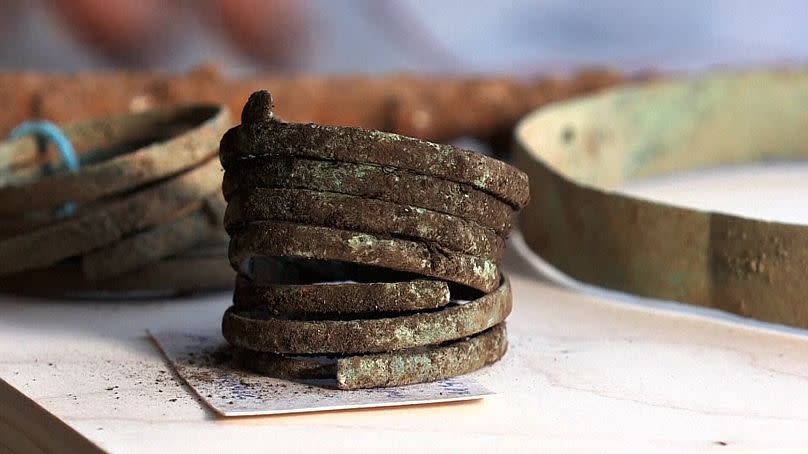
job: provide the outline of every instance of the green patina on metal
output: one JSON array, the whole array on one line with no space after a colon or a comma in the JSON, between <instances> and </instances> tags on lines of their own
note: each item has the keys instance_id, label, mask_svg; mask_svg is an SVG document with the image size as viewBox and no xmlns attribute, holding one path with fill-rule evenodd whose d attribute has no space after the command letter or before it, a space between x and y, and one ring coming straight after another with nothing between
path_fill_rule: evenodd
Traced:
<instances>
[{"instance_id":1,"label":"green patina on metal","mask_svg":"<svg viewBox=\"0 0 808 454\"><path fill-rule=\"evenodd\" d=\"M235 307L258 309L274 315L301 319L313 316L342 316L349 314L360 316L365 314L406 312L444 307L450 303L450 292L446 282L430 280L418 280L402 282L345 283L338 285L301 284L266 284L256 283L241 276L237 278L234 300ZM264 277L264 281L273 281L272 276Z\"/></svg>"},{"instance_id":2,"label":"green patina on metal","mask_svg":"<svg viewBox=\"0 0 808 454\"><path fill-rule=\"evenodd\" d=\"M395 168L361 164L304 159L276 158L257 158L257 163L249 161L233 163L225 173L223 187L225 197L229 201L235 193L256 188L273 188L304 189L322 192L330 192L418 207L458 217L477 223L501 233L511 229L512 207L493 196L463 183L454 182Z\"/></svg>"},{"instance_id":3,"label":"green patina on metal","mask_svg":"<svg viewBox=\"0 0 808 454\"><path fill-rule=\"evenodd\" d=\"M316 354L348 354L384 352L425 346L449 341L479 333L503 321L511 311L512 301L509 283L504 280L497 290L466 304L445 307L433 312L417 313L392 317L345 320L307 320L280 318L262 310L231 307L225 314L222 327L224 337L233 345L247 350L277 353Z\"/></svg>"},{"instance_id":4,"label":"green patina on metal","mask_svg":"<svg viewBox=\"0 0 808 454\"><path fill-rule=\"evenodd\" d=\"M299 355L283 355L239 349L234 350L238 362L255 371L277 377L295 380L316 379L334 379L337 387L345 390L379 387L398 386L441 379L471 372L496 361L504 355L508 346L505 324L501 323L477 335L440 345L417 349L403 350L386 353L328 358Z\"/></svg>"},{"instance_id":5,"label":"green patina on metal","mask_svg":"<svg viewBox=\"0 0 808 454\"><path fill-rule=\"evenodd\" d=\"M518 170L500 161L474 152L449 145L437 144L409 137L358 128L280 122L270 117L229 130L222 139L220 158L225 169L229 170L236 162L269 156L281 156L356 163L391 167L473 186L477 189L492 195L516 208L523 206L529 199L526 176Z\"/></svg>"},{"instance_id":6,"label":"green patina on metal","mask_svg":"<svg viewBox=\"0 0 808 454\"><path fill-rule=\"evenodd\" d=\"M220 145L220 158L226 170L222 189L228 203L223 221L230 238L229 259L238 274L234 305L224 314L221 331L246 366L274 376L296 379L331 378L343 389L412 384L470 372L498 360L508 348L503 323L511 309L510 285L499 269L513 213L527 201L526 175L498 161L457 148L386 133L358 129L285 123L272 119L270 94L260 91L250 98L242 116L246 122L225 134ZM458 305L458 299L473 301Z\"/></svg>"},{"instance_id":7,"label":"green patina on metal","mask_svg":"<svg viewBox=\"0 0 808 454\"><path fill-rule=\"evenodd\" d=\"M337 360L337 386L343 389L356 389L374 387L397 386L427 381L431 381L462 374L475 370L492 363L502 357L507 349L507 339L504 322L476 336L420 351L406 351L397 353L348 357Z\"/></svg>"},{"instance_id":8,"label":"green patina on metal","mask_svg":"<svg viewBox=\"0 0 808 454\"><path fill-rule=\"evenodd\" d=\"M234 234L230 244L229 253L231 264L236 271L243 271L245 265L255 258L263 256L345 261L365 265L370 265L447 280L486 292L496 289L499 284L499 266L490 260L475 256L432 248L428 245L420 242L382 237L345 230L275 221L263 221L246 224Z\"/></svg>"},{"instance_id":9,"label":"green patina on metal","mask_svg":"<svg viewBox=\"0 0 808 454\"><path fill-rule=\"evenodd\" d=\"M411 206L324 191L314 191L302 189L268 188L256 188L250 191L241 191L231 195L224 219L224 225L228 232L236 232L241 225L252 222L268 220L277 220L324 226L373 234L388 234L402 239L417 240L438 245L454 251L486 258L499 264L504 250L504 240L493 230L451 215ZM373 247L372 238L358 236L348 240L352 248ZM372 242L366 245L365 240Z\"/></svg>"},{"instance_id":10,"label":"green patina on metal","mask_svg":"<svg viewBox=\"0 0 808 454\"><path fill-rule=\"evenodd\" d=\"M566 274L586 282L650 297L675 300L716 308L767 321L808 328L808 278L808 227L694 210L630 197L616 190L625 181L706 167L776 159L808 158L808 73L802 71L778 71L714 75L678 81L660 81L618 88L597 95L547 106L526 117L516 129L517 165L529 174L533 199L519 220L528 245Z\"/></svg>"}]
</instances>

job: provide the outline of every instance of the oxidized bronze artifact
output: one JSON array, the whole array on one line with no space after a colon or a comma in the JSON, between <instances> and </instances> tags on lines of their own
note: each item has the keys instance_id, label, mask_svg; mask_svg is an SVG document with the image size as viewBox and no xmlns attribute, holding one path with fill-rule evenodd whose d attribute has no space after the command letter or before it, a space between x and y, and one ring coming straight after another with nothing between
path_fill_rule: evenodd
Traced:
<instances>
[{"instance_id":1,"label":"oxidized bronze artifact","mask_svg":"<svg viewBox=\"0 0 808 454\"><path fill-rule=\"evenodd\" d=\"M220 166L216 159L218 139L229 123L227 111L217 106L193 106L146 112L68 125L63 130L64 138L75 152L77 168L67 169L52 144L43 143L34 136L25 136L0 144L0 159L4 164L0 170L0 290L59 296L87 295L99 292L169 294L228 286L220 221L225 203L219 192ZM199 270L186 265L199 265Z\"/></svg>"},{"instance_id":2,"label":"oxidized bronze artifact","mask_svg":"<svg viewBox=\"0 0 808 454\"><path fill-rule=\"evenodd\" d=\"M517 165L529 174L533 199L521 217L521 230L528 245L562 272L585 282L641 295L711 307L766 321L808 328L808 227L683 208L628 196L616 190L624 180L718 165L777 159L791 159L808 157L808 108L804 101L808 95L808 72L782 70L770 72L727 74L630 86L540 109L522 121L516 131Z\"/></svg>"},{"instance_id":3,"label":"oxidized bronze artifact","mask_svg":"<svg viewBox=\"0 0 808 454\"><path fill-rule=\"evenodd\" d=\"M233 306L224 314L222 331L242 362L256 371L283 378L332 378L343 389L411 384L470 372L500 359L507 347L504 321L511 309L510 286L500 267L512 215L528 202L527 175L499 161L459 148L386 133L355 128L287 123L274 118L269 92L255 92L244 107L241 124L227 132L221 140L220 155L225 171L223 190L228 204L225 214L225 227L231 236L229 254L231 265L238 273Z\"/></svg>"}]
</instances>

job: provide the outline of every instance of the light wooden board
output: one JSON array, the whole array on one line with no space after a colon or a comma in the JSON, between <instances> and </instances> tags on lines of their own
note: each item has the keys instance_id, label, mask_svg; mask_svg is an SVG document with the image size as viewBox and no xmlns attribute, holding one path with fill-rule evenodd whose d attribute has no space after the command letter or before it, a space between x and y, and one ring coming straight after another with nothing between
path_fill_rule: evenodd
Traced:
<instances>
[{"instance_id":1,"label":"light wooden board","mask_svg":"<svg viewBox=\"0 0 808 454\"><path fill-rule=\"evenodd\" d=\"M808 337L804 332L680 305L557 284L563 280L534 257L526 255L517 238L507 261L516 297L514 311L509 320L510 350L502 362L472 377L499 394L483 401L418 407L363 410L297 415L219 419L176 379L143 329L193 331L217 326L230 297L224 293L168 302L59 302L3 297L0 301L0 377L96 445L113 452L221 452L225 451L276 452L560 452L641 452L651 449L683 452L794 451L808 448ZM717 180L692 178L684 185L675 180L634 188L639 195L661 194L671 200L684 200L742 211L759 207L770 218L794 216L795 210L808 218L808 168L784 171L766 167ZM0 409L0 441L9 446L11 430L36 433L35 421L9 428L8 420L18 420L21 413L2 402ZM753 180L756 187L736 203L747 182ZM779 203L789 193L793 203Z\"/></svg>"}]
</instances>

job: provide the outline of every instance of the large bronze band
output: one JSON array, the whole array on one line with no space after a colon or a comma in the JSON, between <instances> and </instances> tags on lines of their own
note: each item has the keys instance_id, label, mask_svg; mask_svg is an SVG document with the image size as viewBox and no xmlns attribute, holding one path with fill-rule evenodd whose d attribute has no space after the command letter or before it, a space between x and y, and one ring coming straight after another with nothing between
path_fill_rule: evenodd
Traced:
<instances>
[{"instance_id":1,"label":"large bronze band","mask_svg":"<svg viewBox=\"0 0 808 454\"><path fill-rule=\"evenodd\" d=\"M770 222L684 208L631 197L614 190L627 180L707 167L777 159L792 159L808 157L808 73L783 71L724 75L622 87L597 95L548 106L525 118L515 130L516 164L530 176L532 200L521 216L521 228L528 246L564 273L584 282L654 298L669 299L715 308L766 321L808 328L808 226Z\"/></svg>"}]
</instances>

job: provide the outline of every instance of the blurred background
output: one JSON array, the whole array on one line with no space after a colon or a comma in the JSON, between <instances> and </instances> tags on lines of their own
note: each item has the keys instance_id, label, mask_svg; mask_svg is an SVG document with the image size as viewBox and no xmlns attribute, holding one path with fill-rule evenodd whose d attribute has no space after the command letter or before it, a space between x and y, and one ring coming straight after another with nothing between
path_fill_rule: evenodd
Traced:
<instances>
[{"instance_id":1,"label":"blurred background","mask_svg":"<svg viewBox=\"0 0 808 454\"><path fill-rule=\"evenodd\" d=\"M401 71L456 72L510 72L522 74L566 71L584 66L603 65L625 70L650 69L681 71L724 65L741 66L803 62L808 56L808 3L803 0L756 1L752 0L681 0L661 1L603 0L589 3L563 0L428 0L0 0L0 66L4 69L25 69L64 71L107 68L185 70L207 63L215 63L228 75L242 75L264 70L307 71L332 73Z\"/></svg>"}]
</instances>

